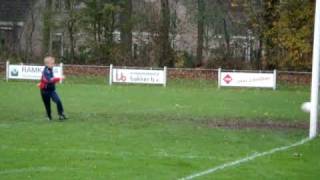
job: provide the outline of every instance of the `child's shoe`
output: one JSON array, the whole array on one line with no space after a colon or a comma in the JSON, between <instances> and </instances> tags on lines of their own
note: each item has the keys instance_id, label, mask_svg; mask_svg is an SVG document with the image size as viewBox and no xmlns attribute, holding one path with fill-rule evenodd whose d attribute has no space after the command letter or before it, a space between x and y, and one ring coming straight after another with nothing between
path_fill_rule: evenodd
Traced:
<instances>
[{"instance_id":1,"label":"child's shoe","mask_svg":"<svg viewBox=\"0 0 320 180\"><path fill-rule=\"evenodd\" d=\"M66 120L68 118L63 114L59 116L59 120Z\"/></svg>"}]
</instances>

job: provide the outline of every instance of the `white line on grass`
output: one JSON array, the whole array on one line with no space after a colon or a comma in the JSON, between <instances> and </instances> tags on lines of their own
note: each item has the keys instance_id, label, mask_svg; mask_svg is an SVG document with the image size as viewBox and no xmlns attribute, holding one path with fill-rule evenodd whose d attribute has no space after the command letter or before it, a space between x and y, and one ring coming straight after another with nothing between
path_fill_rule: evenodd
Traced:
<instances>
[{"instance_id":1,"label":"white line on grass","mask_svg":"<svg viewBox=\"0 0 320 180\"><path fill-rule=\"evenodd\" d=\"M14 169L10 169L0 170L0 175L7 174L26 173L33 172L49 172L62 171L69 170L69 168L67 169L61 169L50 167L32 167L30 168L24 168Z\"/></svg>"},{"instance_id":2,"label":"white line on grass","mask_svg":"<svg viewBox=\"0 0 320 180\"><path fill-rule=\"evenodd\" d=\"M201 172L195 173L185 177L184 177L179 180L188 180L213 173L217 171L222 170L229 167L236 166L249 161L256 159L256 158L272 154L277 152L284 151L293 147L295 147L304 144L312 139L307 138L293 144L276 148L260 153L256 153L250 156L246 157L245 158L230 162L217 166Z\"/></svg>"},{"instance_id":3,"label":"white line on grass","mask_svg":"<svg viewBox=\"0 0 320 180\"><path fill-rule=\"evenodd\" d=\"M75 153L94 154L99 154L109 156L129 157L148 158L152 157L153 158L167 158L188 159L200 159L213 160L218 158L211 156L201 156L197 155L189 154L184 155L170 154L166 152L161 152L149 154L145 153L135 153L126 151L122 151L112 152L95 150L85 149L80 149L82 148L76 149L68 149L48 148L44 148L40 149L34 148L21 148L11 147L4 145L0 145L0 149L6 150L8 149L17 151L30 152L56 151L63 152Z\"/></svg>"}]
</instances>

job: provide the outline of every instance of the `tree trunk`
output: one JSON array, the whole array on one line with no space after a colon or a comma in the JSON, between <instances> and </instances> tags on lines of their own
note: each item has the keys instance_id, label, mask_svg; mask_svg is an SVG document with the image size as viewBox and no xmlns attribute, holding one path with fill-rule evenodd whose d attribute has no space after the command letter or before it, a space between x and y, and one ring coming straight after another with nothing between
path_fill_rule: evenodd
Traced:
<instances>
[{"instance_id":1,"label":"tree trunk","mask_svg":"<svg viewBox=\"0 0 320 180\"><path fill-rule=\"evenodd\" d=\"M121 32L121 39L122 49L124 57L124 61L130 63L128 64L132 64L131 59L132 61L132 0L124 0L123 9L120 16Z\"/></svg>"},{"instance_id":2,"label":"tree trunk","mask_svg":"<svg viewBox=\"0 0 320 180\"><path fill-rule=\"evenodd\" d=\"M173 66L173 60L171 54L171 50L169 38L170 22L170 11L169 4L168 0L161 0L161 19L159 38L160 44L159 57L158 55L159 61L159 66Z\"/></svg>"},{"instance_id":3,"label":"tree trunk","mask_svg":"<svg viewBox=\"0 0 320 180\"><path fill-rule=\"evenodd\" d=\"M262 55L263 39L262 34L259 38L259 42L258 40L259 43L257 55L256 62L256 68L258 69L262 69L262 59L263 59Z\"/></svg>"},{"instance_id":4,"label":"tree trunk","mask_svg":"<svg viewBox=\"0 0 320 180\"><path fill-rule=\"evenodd\" d=\"M75 48L74 33L74 27L73 22L71 26L70 24L69 30L68 34L69 33L70 49L70 56L71 64L73 64L75 59Z\"/></svg>"},{"instance_id":5,"label":"tree trunk","mask_svg":"<svg viewBox=\"0 0 320 180\"><path fill-rule=\"evenodd\" d=\"M204 17L205 5L204 0L198 0L198 31L197 48L197 66L201 66L204 65L203 60L203 52L204 34Z\"/></svg>"},{"instance_id":6,"label":"tree trunk","mask_svg":"<svg viewBox=\"0 0 320 180\"><path fill-rule=\"evenodd\" d=\"M230 38L227 25L226 19L223 19L224 27L224 34L225 38L226 48L227 49L225 57L226 59L229 58L230 54Z\"/></svg>"},{"instance_id":7,"label":"tree trunk","mask_svg":"<svg viewBox=\"0 0 320 180\"><path fill-rule=\"evenodd\" d=\"M263 19L264 27L263 31L266 32L270 31L274 26L274 22L278 20L279 16L279 15L277 11L277 6L280 2L280 0L266 0L264 3L264 10ZM266 68L270 69L274 69L276 65L272 62L275 58L277 56L277 52L275 50L276 45L273 43L272 39L272 35L265 35L264 33L264 42L263 42L265 46L265 64Z\"/></svg>"},{"instance_id":8,"label":"tree trunk","mask_svg":"<svg viewBox=\"0 0 320 180\"><path fill-rule=\"evenodd\" d=\"M36 4L32 0L29 8L30 14L30 26L27 27L26 47L25 52L25 57L26 63L30 63L30 59L31 61L33 58L33 37L35 29L35 10L34 5Z\"/></svg>"},{"instance_id":9,"label":"tree trunk","mask_svg":"<svg viewBox=\"0 0 320 180\"><path fill-rule=\"evenodd\" d=\"M42 53L45 55L51 55L52 53L52 39L51 35L52 27L52 0L46 0L46 5L45 9L46 9L44 13L44 20L43 41L44 52Z\"/></svg>"},{"instance_id":10,"label":"tree trunk","mask_svg":"<svg viewBox=\"0 0 320 180\"><path fill-rule=\"evenodd\" d=\"M70 48L69 46L70 50L69 48L70 55L69 59L71 64L73 64L75 60L75 36L74 38L76 31L76 22L77 20L75 14L76 13L74 7L75 9L76 1L77 0L67 0L66 3L66 7L68 11L68 18L67 27L69 40Z\"/></svg>"}]
</instances>

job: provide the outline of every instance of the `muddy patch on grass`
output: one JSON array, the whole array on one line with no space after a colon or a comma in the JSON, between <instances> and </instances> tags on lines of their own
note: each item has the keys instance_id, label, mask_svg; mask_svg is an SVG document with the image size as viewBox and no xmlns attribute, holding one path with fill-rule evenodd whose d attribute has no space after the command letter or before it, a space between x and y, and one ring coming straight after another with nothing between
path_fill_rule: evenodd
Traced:
<instances>
[{"instance_id":1,"label":"muddy patch on grass","mask_svg":"<svg viewBox=\"0 0 320 180\"><path fill-rule=\"evenodd\" d=\"M309 129L309 122L284 122L264 121L248 121L238 120L214 121L209 120L204 122L207 127L212 128L218 128L237 129L268 129L272 130L281 129L300 129L302 130ZM318 126L319 127L320 123Z\"/></svg>"}]
</instances>

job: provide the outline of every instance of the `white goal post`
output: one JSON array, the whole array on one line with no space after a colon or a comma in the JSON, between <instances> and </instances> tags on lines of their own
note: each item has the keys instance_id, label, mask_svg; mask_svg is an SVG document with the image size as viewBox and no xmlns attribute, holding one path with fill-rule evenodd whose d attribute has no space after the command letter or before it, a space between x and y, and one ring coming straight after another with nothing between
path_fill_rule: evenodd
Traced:
<instances>
[{"instance_id":1,"label":"white goal post","mask_svg":"<svg viewBox=\"0 0 320 180\"><path fill-rule=\"evenodd\" d=\"M309 138L315 138L317 135L317 131L318 111L318 105L319 99L318 101L319 95L318 96L319 90L319 67L320 63L319 58L320 58L319 54L320 48L320 4L319 0L316 0L315 18L314 31L313 59L312 66L312 71L311 92L311 98L310 119L310 123Z\"/></svg>"}]
</instances>

